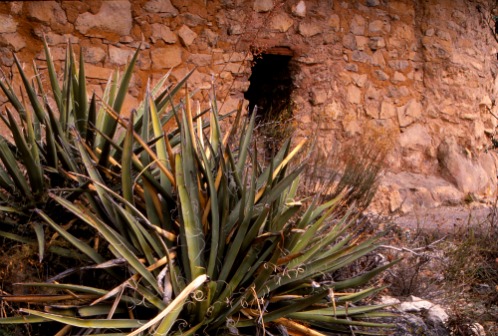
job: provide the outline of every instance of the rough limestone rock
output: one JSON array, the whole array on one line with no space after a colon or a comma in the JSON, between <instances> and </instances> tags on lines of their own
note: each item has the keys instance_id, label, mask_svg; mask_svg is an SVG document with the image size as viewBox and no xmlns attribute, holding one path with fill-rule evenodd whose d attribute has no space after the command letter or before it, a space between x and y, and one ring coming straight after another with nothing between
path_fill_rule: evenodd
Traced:
<instances>
[{"instance_id":1,"label":"rough limestone rock","mask_svg":"<svg viewBox=\"0 0 498 336\"><path fill-rule=\"evenodd\" d=\"M355 35L363 35L365 30L366 25L366 21L364 17L359 15L355 15L352 20L350 26L350 31Z\"/></svg>"},{"instance_id":2,"label":"rough limestone rock","mask_svg":"<svg viewBox=\"0 0 498 336\"><path fill-rule=\"evenodd\" d=\"M267 12L269 11L274 7L273 0L255 0L254 2L253 9L257 12Z\"/></svg>"},{"instance_id":3,"label":"rough limestone rock","mask_svg":"<svg viewBox=\"0 0 498 336\"><path fill-rule=\"evenodd\" d=\"M298 17L300 17L302 18L306 16L306 5L305 1L301 0L296 4L292 6L292 14Z\"/></svg>"},{"instance_id":4,"label":"rough limestone rock","mask_svg":"<svg viewBox=\"0 0 498 336\"><path fill-rule=\"evenodd\" d=\"M357 41L354 35L352 34L345 34L342 40L343 47L350 50L356 50L357 48Z\"/></svg>"},{"instance_id":5,"label":"rough limestone rock","mask_svg":"<svg viewBox=\"0 0 498 336\"><path fill-rule=\"evenodd\" d=\"M294 22L292 18L288 15L284 13L280 13L278 14L277 14L271 18L270 25L271 29L281 32L285 32L289 30L290 26L291 28Z\"/></svg>"},{"instance_id":6,"label":"rough limestone rock","mask_svg":"<svg viewBox=\"0 0 498 336\"><path fill-rule=\"evenodd\" d=\"M368 41L368 47L373 51L375 51L386 47L386 43L384 38L382 37L371 37Z\"/></svg>"},{"instance_id":7,"label":"rough limestone rock","mask_svg":"<svg viewBox=\"0 0 498 336\"><path fill-rule=\"evenodd\" d=\"M182 49L179 47L170 47L168 48L158 48L151 51L152 63L152 67L155 69L167 69L175 67L182 63Z\"/></svg>"},{"instance_id":8,"label":"rough limestone rock","mask_svg":"<svg viewBox=\"0 0 498 336\"><path fill-rule=\"evenodd\" d=\"M421 317L411 313L401 313L399 317L390 321L391 323L395 323L396 326L394 331L389 335L396 336L448 336L451 334L445 329L440 327L436 327L427 322Z\"/></svg>"},{"instance_id":9,"label":"rough limestone rock","mask_svg":"<svg viewBox=\"0 0 498 336\"><path fill-rule=\"evenodd\" d=\"M183 45L186 47L190 46L197 37L197 34L188 27L184 25L179 29L178 34Z\"/></svg>"},{"instance_id":10,"label":"rough limestone rock","mask_svg":"<svg viewBox=\"0 0 498 336\"><path fill-rule=\"evenodd\" d=\"M399 143L402 148L413 149L422 148L426 148L431 145L432 141L430 134L426 126L419 124L415 124L405 129L399 138Z\"/></svg>"},{"instance_id":11,"label":"rough limestone rock","mask_svg":"<svg viewBox=\"0 0 498 336\"><path fill-rule=\"evenodd\" d=\"M399 309L404 312L419 312L425 310L429 310L434 304L428 301L415 296L410 296L408 300L404 302L399 305Z\"/></svg>"},{"instance_id":12,"label":"rough limestone rock","mask_svg":"<svg viewBox=\"0 0 498 336\"><path fill-rule=\"evenodd\" d=\"M22 49L26 46L26 43L22 36L19 35L14 33L10 33L8 34L4 34L0 35L0 46L6 46L10 47L16 52L17 52Z\"/></svg>"},{"instance_id":13,"label":"rough limestone rock","mask_svg":"<svg viewBox=\"0 0 498 336\"><path fill-rule=\"evenodd\" d=\"M338 120L338 119L343 113L343 108L339 102L335 101L333 101L333 102L326 105L324 109L325 112L327 116L331 118L333 120Z\"/></svg>"},{"instance_id":14,"label":"rough limestone rock","mask_svg":"<svg viewBox=\"0 0 498 336\"><path fill-rule=\"evenodd\" d=\"M398 84L398 83L406 81L406 77L401 73L397 71L394 74L394 75L391 80L394 84Z\"/></svg>"},{"instance_id":15,"label":"rough limestone rock","mask_svg":"<svg viewBox=\"0 0 498 336\"><path fill-rule=\"evenodd\" d=\"M348 89L348 101L351 103L356 104L360 104L362 100L362 91L357 86L351 85L350 85Z\"/></svg>"},{"instance_id":16,"label":"rough limestone rock","mask_svg":"<svg viewBox=\"0 0 498 336\"><path fill-rule=\"evenodd\" d=\"M244 33L244 27L238 23L234 23L233 25L232 23L228 29L228 34L231 35L240 35Z\"/></svg>"},{"instance_id":17,"label":"rough limestone rock","mask_svg":"<svg viewBox=\"0 0 498 336\"><path fill-rule=\"evenodd\" d=\"M370 22L368 26L369 33L379 33L383 31L384 27L384 22L381 20L375 20L371 22Z\"/></svg>"},{"instance_id":18,"label":"rough limestone rock","mask_svg":"<svg viewBox=\"0 0 498 336\"><path fill-rule=\"evenodd\" d=\"M67 18L65 12L59 3L55 1L29 1L28 4L28 17L32 18L41 22L65 24L67 22Z\"/></svg>"},{"instance_id":19,"label":"rough limestone rock","mask_svg":"<svg viewBox=\"0 0 498 336\"><path fill-rule=\"evenodd\" d=\"M373 53L372 58L372 65L376 67L378 67L385 68L386 64L386 63L385 59L381 50L377 50Z\"/></svg>"},{"instance_id":20,"label":"rough limestone rock","mask_svg":"<svg viewBox=\"0 0 498 336\"><path fill-rule=\"evenodd\" d=\"M429 309L427 313L427 318L429 322L433 325L443 327L447 322L449 318L449 315L447 314L445 309L439 305L436 304L429 308Z\"/></svg>"},{"instance_id":21,"label":"rough limestone rock","mask_svg":"<svg viewBox=\"0 0 498 336\"><path fill-rule=\"evenodd\" d=\"M75 27L79 32L88 36L97 37L106 37L108 33L120 36L129 35L131 31L132 25L131 5L129 1L104 1L98 13L94 15L88 12L80 15L76 20Z\"/></svg>"},{"instance_id":22,"label":"rough limestone rock","mask_svg":"<svg viewBox=\"0 0 498 336\"><path fill-rule=\"evenodd\" d=\"M49 49L53 60L56 61L60 61L65 60L66 56L66 49L63 47L53 47ZM46 60L46 56L44 51L40 51L35 57L38 60Z\"/></svg>"},{"instance_id":23,"label":"rough limestone rock","mask_svg":"<svg viewBox=\"0 0 498 336\"><path fill-rule=\"evenodd\" d=\"M328 17L327 26L330 28L335 32L339 31L340 29L340 19L339 15L335 14L333 14Z\"/></svg>"},{"instance_id":24,"label":"rough limestone rock","mask_svg":"<svg viewBox=\"0 0 498 336\"><path fill-rule=\"evenodd\" d=\"M2 24L0 24L0 34L7 33L15 33L17 30L17 24L13 17L9 15L0 15L0 22L2 22Z\"/></svg>"},{"instance_id":25,"label":"rough limestone rock","mask_svg":"<svg viewBox=\"0 0 498 336\"><path fill-rule=\"evenodd\" d=\"M162 14L162 16L169 17L176 17L179 13L177 9L172 5L170 0L150 0L144 5L144 9L149 12Z\"/></svg>"},{"instance_id":26,"label":"rough limestone rock","mask_svg":"<svg viewBox=\"0 0 498 336\"><path fill-rule=\"evenodd\" d=\"M358 50L363 51L367 50L369 41L368 37L364 36L355 36L355 38L357 45Z\"/></svg>"},{"instance_id":27,"label":"rough limestone rock","mask_svg":"<svg viewBox=\"0 0 498 336\"><path fill-rule=\"evenodd\" d=\"M107 54L105 50L99 47L87 47L83 49L85 61L88 63L92 63L93 64L101 62L105 59Z\"/></svg>"},{"instance_id":28,"label":"rough limestone rock","mask_svg":"<svg viewBox=\"0 0 498 336\"><path fill-rule=\"evenodd\" d=\"M424 335L429 336L431 332L426 324L422 318L412 314L403 314L400 319L396 320L396 332L392 335L399 336L417 336Z\"/></svg>"},{"instance_id":29,"label":"rough limestone rock","mask_svg":"<svg viewBox=\"0 0 498 336\"><path fill-rule=\"evenodd\" d=\"M427 320L426 316L422 313L415 312L411 313L397 311L394 308L396 316L395 318L388 318L382 319L382 323L389 323L395 325L394 329L388 330L390 336L450 336L449 331L443 326L436 326Z\"/></svg>"},{"instance_id":30,"label":"rough limestone rock","mask_svg":"<svg viewBox=\"0 0 498 336\"><path fill-rule=\"evenodd\" d=\"M389 335L402 336L449 336L449 331L444 327L448 319L448 315L444 309L439 305L423 299L411 295L406 301L400 302L400 300L389 296L382 296L379 301L380 304L389 304L393 306L387 308L395 312L398 317L388 319L386 322L394 323L396 325L395 329L390 331Z\"/></svg>"},{"instance_id":31,"label":"rough limestone rock","mask_svg":"<svg viewBox=\"0 0 498 336\"><path fill-rule=\"evenodd\" d=\"M156 23L155 23L151 25L152 34L151 39L153 43L157 43L155 42L160 39L164 41L164 42L168 44L172 44L176 43L177 39L177 35L173 32L172 32L170 28L162 24Z\"/></svg>"},{"instance_id":32,"label":"rough limestone rock","mask_svg":"<svg viewBox=\"0 0 498 336\"><path fill-rule=\"evenodd\" d=\"M353 61L361 63L365 63L369 64L372 63L372 56L371 56L368 54L359 50L354 50L351 57L352 61Z\"/></svg>"},{"instance_id":33,"label":"rough limestone rock","mask_svg":"<svg viewBox=\"0 0 498 336\"><path fill-rule=\"evenodd\" d=\"M480 164L486 173L489 179L489 182L486 189L484 193L485 196L491 196L495 194L497 189L498 183L498 178L497 174L498 168L497 164L498 162L498 153L491 151L481 153L478 159L479 164Z\"/></svg>"},{"instance_id":34,"label":"rough limestone rock","mask_svg":"<svg viewBox=\"0 0 498 336\"><path fill-rule=\"evenodd\" d=\"M110 77L113 72L111 69L106 68L89 64L85 64L85 74L87 78L97 79L105 81L107 81Z\"/></svg>"},{"instance_id":35,"label":"rough limestone rock","mask_svg":"<svg viewBox=\"0 0 498 336\"><path fill-rule=\"evenodd\" d=\"M381 70L375 70L374 73L376 78L381 81L385 81L389 79L389 75L383 71ZM375 62L374 59L373 61Z\"/></svg>"},{"instance_id":36,"label":"rough limestone rock","mask_svg":"<svg viewBox=\"0 0 498 336\"><path fill-rule=\"evenodd\" d=\"M440 167L443 174L446 178L457 186L459 190L465 193L481 193L485 192L490 180L489 176L479 163L466 157L461 149L453 138L449 138L442 141L438 148L437 156Z\"/></svg>"},{"instance_id":37,"label":"rough limestone rock","mask_svg":"<svg viewBox=\"0 0 498 336\"><path fill-rule=\"evenodd\" d=\"M6 47L0 47L0 62L5 66L11 66L14 64L14 60L13 56L10 52L9 53L10 49Z\"/></svg>"},{"instance_id":38,"label":"rough limestone rock","mask_svg":"<svg viewBox=\"0 0 498 336\"><path fill-rule=\"evenodd\" d=\"M209 23L205 19L198 15L190 13L187 12L180 15L180 17L185 24L190 27L194 27L202 25L209 25Z\"/></svg>"},{"instance_id":39,"label":"rough limestone rock","mask_svg":"<svg viewBox=\"0 0 498 336\"><path fill-rule=\"evenodd\" d=\"M127 64L130 59L132 58L135 51L131 49L128 49L118 48L114 46L109 46L109 50L110 62L117 65L123 65Z\"/></svg>"},{"instance_id":40,"label":"rough limestone rock","mask_svg":"<svg viewBox=\"0 0 498 336\"><path fill-rule=\"evenodd\" d=\"M311 91L311 100L313 105L320 105L326 102L327 100L327 92L323 89L317 88L313 88Z\"/></svg>"},{"instance_id":41,"label":"rough limestone rock","mask_svg":"<svg viewBox=\"0 0 498 336\"><path fill-rule=\"evenodd\" d=\"M301 22L299 25L299 29L298 29L300 34L305 37L311 37L319 34L322 32L322 28L318 25L311 21L307 21L309 22Z\"/></svg>"},{"instance_id":42,"label":"rough limestone rock","mask_svg":"<svg viewBox=\"0 0 498 336\"><path fill-rule=\"evenodd\" d=\"M213 57L209 54L191 54L188 59L188 62L200 67L203 66L207 66L211 65Z\"/></svg>"},{"instance_id":43,"label":"rough limestone rock","mask_svg":"<svg viewBox=\"0 0 498 336\"><path fill-rule=\"evenodd\" d=\"M387 209L392 213L407 214L425 208L435 208L444 205L457 205L462 204L465 194L459 190L452 184L443 178L406 172L396 173L392 173L388 172L381 178L379 188L378 195L374 200L370 208L373 212L382 212L382 209Z\"/></svg>"},{"instance_id":44,"label":"rough limestone rock","mask_svg":"<svg viewBox=\"0 0 498 336\"><path fill-rule=\"evenodd\" d=\"M22 10L23 6L23 2L21 1L12 1L10 4L10 8L12 13L15 14L19 14Z\"/></svg>"},{"instance_id":45,"label":"rough limestone rock","mask_svg":"<svg viewBox=\"0 0 498 336\"><path fill-rule=\"evenodd\" d=\"M385 100L381 103L380 117L379 115L380 120L381 119L389 119L395 116L396 114L396 110L395 106L391 101Z\"/></svg>"},{"instance_id":46,"label":"rough limestone rock","mask_svg":"<svg viewBox=\"0 0 498 336\"><path fill-rule=\"evenodd\" d=\"M79 40L78 38L70 34L63 34L65 35L56 34L52 32L49 32L45 34L45 38L49 46L59 45L61 44L65 44L69 42L72 44L76 44L80 41Z\"/></svg>"},{"instance_id":47,"label":"rough limestone rock","mask_svg":"<svg viewBox=\"0 0 498 336\"><path fill-rule=\"evenodd\" d=\"M412 98L407 104L403 106L398 108L398 120L401 127L406 127L419 120L422 114L423 108L420 102L419 102ZM398 82L404 81L406 78L400 72L396 71L394 75L394 79L398 74ZM400 75L403 78L399 78Z\"/></svg>"},{"instance_id":48,"label":"rough limestone rock","mask_svg":"<svg viewBox=\"0 0 498 336\"><path fill-rule=\"evenodd\" d=\"M201 35L202 36L207 40L209 46L211 47L215 47L218 41L219 37L219 35L208 28L204 29Z\"/></svg>"}]
</instances>

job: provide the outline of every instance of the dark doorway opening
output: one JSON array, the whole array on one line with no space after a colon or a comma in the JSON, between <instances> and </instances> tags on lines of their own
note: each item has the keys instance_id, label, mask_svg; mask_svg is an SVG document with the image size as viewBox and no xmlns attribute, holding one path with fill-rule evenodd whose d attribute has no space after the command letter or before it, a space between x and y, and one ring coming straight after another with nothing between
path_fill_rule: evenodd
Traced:
<instances>
[{"instance_id":1,"label":"dark doorway opening","mask_svg":"<svg viewBox=\"0 0 498 336\"><path fill-rule=\"evenodd\" d=\"M252 69L252 73L249 79L250 83L249 90L245 93L245 97L249 102L249 113L253 113L255 105L257 106L256 117L258 136L263 138L268 154L274 153L278 148L283 140L291 135L293 127L293 118L291 94L293 90L293 85L291 73L291 68L292 50L285 48L275 48L259 55L255 55L255 60Z\"/></svg>"}]
</instances>

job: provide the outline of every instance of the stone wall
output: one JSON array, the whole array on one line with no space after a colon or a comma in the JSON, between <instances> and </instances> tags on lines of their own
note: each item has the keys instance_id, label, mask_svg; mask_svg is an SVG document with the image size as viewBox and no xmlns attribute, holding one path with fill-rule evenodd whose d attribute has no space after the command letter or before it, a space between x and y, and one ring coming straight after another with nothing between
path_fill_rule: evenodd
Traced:
<instances>
[{"instance_id":1,"label":"stone wall","mask_svg":"<svg viewBox=\"0 0 498 336\"><path fill-rule=\"evenodd\" d=\"M100 94L113 68L124 66L136 48L142 48L127 105L132 107L142 95L149 79L155 80L171 69L171 81L176 81L195 68L188 86L203 89L194 96L204 105L209 100L211 84L216 83L224 112L233 109L248 88L252 57L255 51L270 52L277 47L286 47L292 52L291 71L294 86L292 96L297 137L309 137L316 143L318 156L324 157L340 144L354 142L367 135L386 136L394 142L386 161L388 170L381 189L386 197L379 197L378 206L391 211L409 211L418 206L429 206L460 201L467 193L492 196L496 188L496 155L485 151L498 121L488 111L496 112L494 101L498 92L496 43L486 23L486 0L360 0L356 1L310 0L134 0L94 1L17 1L0 3L0 63L7 74L13 67L12 50L25 63L44 59L41 39L45 36L57 61L63 61L66 41L71 41L76 52L83 52L87 62L86 71L93 84L88 88ZM0 103L5 103L5 97L0 94Z\"/></svg>"}]
</instances>

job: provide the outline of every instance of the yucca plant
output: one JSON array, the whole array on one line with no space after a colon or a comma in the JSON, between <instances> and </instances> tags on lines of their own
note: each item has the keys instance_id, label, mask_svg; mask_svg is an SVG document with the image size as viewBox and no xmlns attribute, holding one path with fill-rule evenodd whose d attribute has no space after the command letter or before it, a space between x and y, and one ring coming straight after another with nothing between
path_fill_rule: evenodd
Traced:
<instances>
[{"instance_id":1,"label":"yucca plant","mask_svg":"<svg viewBox=\"0 0 498 336\"><path fill-rule=\"evenodd\" d=\"M34 227L38 241L40 261L43 257L45 244L44 231L41 224L32 217L34 209L41 209L49 213L57 212L57 205L48 197L50 192L56 190L64 190L67 198L71 200L78 198L80 194L88 191L89 182L86 178L83 160L76 146L80 143L89 148L93 156L98 158L99 169L104 172L104 178L112 173L112 162L118 162L120 153L111 146L123 146L123 137L116 133L117 123L115 116L103 112L105 108L112 109L113 113L120 115L139 51L134 56L122 76L116 71L108 82L103 97L98 97L94 94L89 98L87 94L84 62L81 56L78 65L70 45L68 46L62 76L57 75L47 44L44 44L49 88L49 93L43 84L42 75L38 66L33 62L34 80L30 81L23 66L14 55L15 63L23 85L17 91L4 73L0 82L0 87L10 103L0 115L3 122L11 132L11 140L0 134L0 210L3 214L4 227L0 227L0 235L21 242L27 242L26 238L15 234L17 228L22 222ZM174 87L166 86L167 73L151 91L158 96L154 104L162 111L176 91L183 86L183 80ZM144 105L137 107L135 121L139 128ZM64 254L70 252L61 250L54 245L50 249ZM161 122L166 122L174 115L170 112ZM110 141L116 136L116 142ZM62 77L62 84L57 80ZM156 182L147 174L148 178Z\"/></svg>"},{"instance_id":2,"label":"yucca plant","mask_svg":"<svg viewBox=\"0 0 498 336\"><path fill-rule=\"evenodd\" d=\"M320 206L315 199L307 208L297 198L299 176L305 166L290 164L302 148L302 143L292 149L288 140L265 168L257 161L257 147L252 139L255 118L244 119L241 105L231 121L232 127L226 135L222 134L214 89L211 106L204 117L199 108L194 114L188 91L182 99L174 97L188 77L172 88L166 84L166 77L146 93L143 103L125 119L120 112L137 54L133 58L121 82L113 79L104 97L87 99L83 59L78 67L69 49L61 90L47 48L46 52L53 97L59 110L58 116L51 111L49 102L39 103L39 95L45 97L41 83L34 87L26 80L24 86L30 97L29 107L24 105L7 83L2 85L18 114L25 131L17 131L16 120L8 111L7 122L17 146L24 141L27 148L18 154L6 139L2 148L3 176L10 188L4 191L18 198L22 187L34 195L31 203L18 202L8 210L21 214L30 213L42 230L38 235L40 246L44 245L43 225L59 234L52 241L65 240L69 250L83 259L86 265L65 271L43 283L25 283L20 285L40 288L51 295L2 296L3 301L29 303L31 308L20 308L22 315L0 319L0 324L57 322L63 325L57 335L96 335L243 334L322 335L333 332L369 334L370 328L389 327L374 320L388 315L381 305L366 305L361 302L382 288L358 289L391 264L384 265L345 280L320 284L317 279L347 266L375 250L376 239L357 236L353 227L356 217L354 209L339 217L334 215L342 195ZM31 172L28 154L39 160L41 180ZM60 185L47 183L49 173L61 179ZM176 126L164 127L169 120L176 121ZM70 274L80 272L77 283ZM14 183L15 175L25 183Z\"/></svg>"}]
</instances>

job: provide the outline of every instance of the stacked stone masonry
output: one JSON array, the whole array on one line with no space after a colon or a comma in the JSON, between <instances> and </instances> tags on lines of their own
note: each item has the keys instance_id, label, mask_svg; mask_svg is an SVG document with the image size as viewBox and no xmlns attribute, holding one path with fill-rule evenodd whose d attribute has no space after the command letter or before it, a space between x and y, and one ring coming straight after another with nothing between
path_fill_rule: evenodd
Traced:
<instances>
[{"instance_id":1,"label":"stacked stone masonry","mask_svg":"<svg viewBox=\"0 0 498 336\"><path fill-rule=\"evenodd\" d=\"M292 96L297 138L309 137L315 143L318 155L325 157L341 144L354 142L368 134L385 134L395 143L387 158L388 172L381 189L387 197L379 198L378 206L394 211L457 201L468 193L491 196L496 192L496 155L486 149L497 126L495 100L498 93L496 42L486 20L487 1L449 0L208 0L94 0L90 1L6 1L0 2L0 63L4 73L14 72L14 51L30 73L30 62L43 60L42 43L44 35L59 69L64 59L66 43L70 42L77 53L83 52L87 62L86 73L92 84L88 89L102 95L104 85L115 68L123 68L138 46L142 49L138 61L138 69L134 76L127 105L130 109L143 96L148 80L156 81L167 72L171 71L170 81L177 81L195 68L188 84L191 89L199 89L194 98L204 105L208 102L213 84L217 86L218 97L225 113L235 108L249 86L253 52L285 47L292 51L291 71L294 86ZM6 97L0 94L0 104L6 104Z\"/></svg>"}]
</instances>

